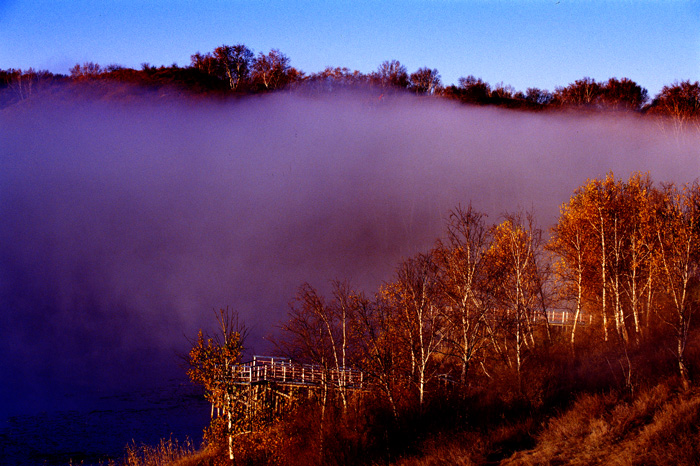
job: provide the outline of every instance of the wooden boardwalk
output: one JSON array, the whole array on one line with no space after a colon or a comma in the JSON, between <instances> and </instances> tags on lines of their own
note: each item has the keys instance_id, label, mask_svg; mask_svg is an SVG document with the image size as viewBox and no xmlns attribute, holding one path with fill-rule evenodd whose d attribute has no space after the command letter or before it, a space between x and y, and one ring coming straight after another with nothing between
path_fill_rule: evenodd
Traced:
<instances>
[{"instance_id":1,"label":"wooden boardwalk","mask_svg":"<svg viewBox=\"0 0 700 466\"><path fill-rule=\"evenodd\" d=\"M251 385L272 382L283 385L294 386L320 387L326 384L335 388L358 389L363 388L364 378L362 372L351 368L325 369L321 366L317 365L293 363L289 358L261 356L253 356L252 361L241 364L234 376L234 383Z\"/></svg>"}]
</instances>

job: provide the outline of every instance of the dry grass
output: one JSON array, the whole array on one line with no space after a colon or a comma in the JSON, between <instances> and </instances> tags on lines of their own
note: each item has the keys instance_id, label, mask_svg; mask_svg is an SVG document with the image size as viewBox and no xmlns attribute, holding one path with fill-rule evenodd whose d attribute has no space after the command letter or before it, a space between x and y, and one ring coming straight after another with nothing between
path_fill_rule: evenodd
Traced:
<instances>
[{"instance_id":1,"label":"dry grass","mask_svg":"<svg viewBox=\"0 0 700 466\"><path fill-rule=\"evenodd\" d=\"M166 439L161 439L160 443L154 446L148 445L136 445L135 443L127 445L125 455L122 461L116 462L110 462L110 465L131 466L166 466L170 465L189 466L202 465L207 463L202 462L207 453L197 451L192 442L188 439L182 442L172 438Z\"/></svg>"},{"instance_id":2,"label":"dry grass","mask_svg":"<svg viewBox=\"0 0 700 466\"><path fill-rule=\"evenodd\" d=\"M421 454L413 457L402 459L392 464L392 466L446 466L450 465L459 466L473 466L484 463L485 459L484 455L485 449L482 436L475 434L463 434L459 435L455 434L454 436L447 436L443 435L427 441L422 445Z\"/></svg>"},{"instance_id":3,"label":"dry grass","mask_svg":"<svg viewBox=\"0 0 700 466\"><path fill-rule=\"evenodd\" d=\"M698 426L700 422L700 394L677 394L666 385L660 385L640 393L635 399L626 400L614 395L584 395L566 412L550 421L539 437L535 448L517 453L501 463L505 465L606 465L629 466L656 465L683 465L700 464L700 445L698 441Z\"/></svg>"}]
</instances>

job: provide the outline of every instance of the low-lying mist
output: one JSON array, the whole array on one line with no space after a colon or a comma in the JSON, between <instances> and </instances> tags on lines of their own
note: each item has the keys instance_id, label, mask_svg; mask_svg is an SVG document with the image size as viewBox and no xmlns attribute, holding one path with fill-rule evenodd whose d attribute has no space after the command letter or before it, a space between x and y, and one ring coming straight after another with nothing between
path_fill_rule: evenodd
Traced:
<instances>
[{"instance_id":1,"label":"low-lying mist","mask_svg":"<svg viewBox=\"0 0 700 466\"><path fill-rule=\"evenodd\" d=\"M621 116L533 114L465 107L439 101L402 97L381 98L363 93L318 97L278 94L229 102L158 103L156 98L127 103L38 101L0 111L0 388L0 415L27 410L50 409L83 402L81 395L160 383L165 378L184 375L177 359L199 327L212 328L214 308L228 306L239 311L251 331L251 353L270 349L262 338L283 320L298 286L307 281L323 290L331 279L344 279L369 292L389 278L400 259L429 248L442 232L448 210L470 202L496 222L504 211L533 210L541 226L547 229L556 219L559 207L586 178L601 177L611 170L622 178L634 171L649 171L655 181L691 182L698 175L699 138L664 131L656 122Z\"/></svg>"}]
</instances>

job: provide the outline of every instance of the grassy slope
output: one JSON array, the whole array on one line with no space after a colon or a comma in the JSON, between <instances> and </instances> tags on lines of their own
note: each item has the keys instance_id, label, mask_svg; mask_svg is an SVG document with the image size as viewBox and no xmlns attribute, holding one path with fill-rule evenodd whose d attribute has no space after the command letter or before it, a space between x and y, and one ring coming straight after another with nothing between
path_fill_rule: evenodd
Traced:
<instances>
[{"instance_id":1,"label":"grassy slope","mask_svg":"<svg viewBox=\"0 0 700 466\"><path fill-rule=\"evenodd\" d=\"M418 466L498 464L504 466L527 465L610 465L624 466L643 465L700 465L700 389L684 394L664 383L631 396L627 394L583 394L566 410L545 420L538 429L536 423L523 420L506 424L486 434L462 434L430 440L424 443L418 456L392 463L396 466ZM533 448L517 450L508 458L496 460L501 445L505 444L509 437L519 437L533 427L540 432L533 433L536 443Z\"/></svg>"}]
</instances>

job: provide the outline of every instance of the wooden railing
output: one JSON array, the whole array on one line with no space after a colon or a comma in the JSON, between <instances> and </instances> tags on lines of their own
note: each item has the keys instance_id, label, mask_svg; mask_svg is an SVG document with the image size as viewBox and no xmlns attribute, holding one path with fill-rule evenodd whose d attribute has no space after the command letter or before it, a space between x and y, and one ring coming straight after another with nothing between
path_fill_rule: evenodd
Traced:
<instances>
[{"instance_id":1,"label":"wooden railing","mask_svg":"<svg viewBox=\"0 0 700 466\"><path fill-rule=\"evenodd\" d=\"M570 311L556 310L547 310L547 318L550 325L559 326L571 326L574 324L575 316L575 312ZM591 315L579 315L578 323L576 324L585 326L590 324Z\"/></svg>"},{"instance_id":2,"label":"wooden railing","mask_svg":"<svg viewBox=\"0 0 700 466\"><path fill-rule=\"evenodd\" d=\"M326 369L318 365L293 363L289 358L260 356L254 356L252 361L241 364L234 375L234 382L241 384L251 384L265 382L273 382L287 385L320 386L326 384L338 388L357 389L362 387L364 381L362 372L354 369L341 367L340 369Z\"/></svg>"}]
</instances>

